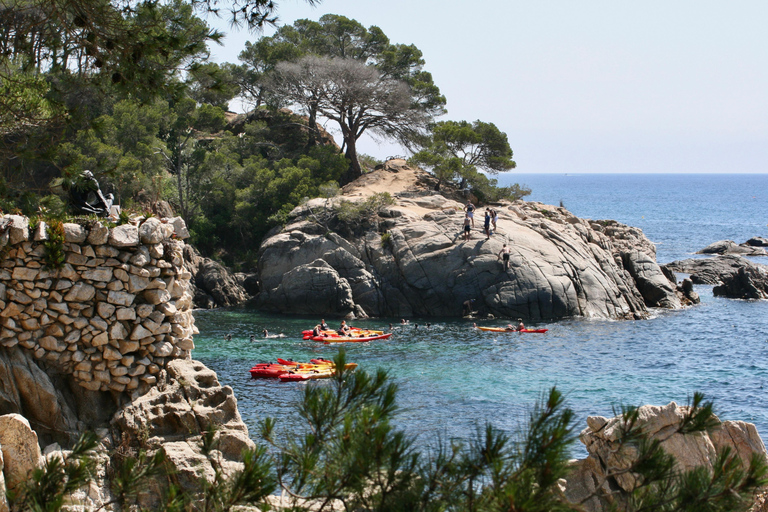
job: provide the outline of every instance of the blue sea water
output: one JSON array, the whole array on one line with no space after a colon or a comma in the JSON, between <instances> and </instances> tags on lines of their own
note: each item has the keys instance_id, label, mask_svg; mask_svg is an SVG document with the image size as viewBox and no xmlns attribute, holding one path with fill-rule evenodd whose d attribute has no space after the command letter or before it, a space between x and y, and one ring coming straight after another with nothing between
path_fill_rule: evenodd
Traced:
<instances>
[{"instance_id":1,"label":"blue sea water","mask_svg":"<svg viewBox=\"0 0 768 512\"><path fill-rule=\"evenodd\" d=\"M576 412L578 429L585 428L588 415L611 416L620 405L685 403L696 390L714 400L719 418L753 422L763 436L768 435L768 301L743 301L713 297L710 286L696 286L703 303L680 311L655 310L651 320L623 321L572 319L536 326L550 329L546 334L498 334L478 332L466 320L410 318L410 326L397 326L391 340L346 345L348 358L367 370L385 369L399 386L397 426L427 444L440 438L466 438L487 421L511 433L524 424L535 402L553 385L565 393L567 404ZM695 251L718 240L730 239L740 243L754 236L768 237L768 175L515 175L500 178L501 185L518 181L534 190L528 199L556 205L561 203L579 218L612 219L640 228L656 244L660 263L691 257ZM255 362L287 358L333 357L339 347L301 340L299 333L320 319L269 315L245 308L195 312L199 333L193 355L217 372L222 383L234 387L241 413L254 439L258 437L258 422L268 416L275 417L286 433L301 426L295 407L304 386L327 384L287 383L250 379L248 370ZM354 323L364 327L381 328L400 319L373 319ZM285 338L259 339L264 328L273 333L285 333ZM502 325L507 322L500 320L487 325ZM248 341L253 333L260 341Z\"/></svg>"}]
</instances>

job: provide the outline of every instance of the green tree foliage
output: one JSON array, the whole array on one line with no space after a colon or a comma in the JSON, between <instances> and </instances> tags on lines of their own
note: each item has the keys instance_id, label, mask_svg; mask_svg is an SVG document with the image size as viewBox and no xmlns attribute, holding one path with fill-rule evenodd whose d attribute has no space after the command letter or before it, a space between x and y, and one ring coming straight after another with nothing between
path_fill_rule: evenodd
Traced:
<instances>
[{"instance_id":1,"label":"green tree foliage","mask_svg":"<svg viewBox=\"0 0 768 512\"><path fill-rule=\"evenodd\" d=\"M413 107L411 89L405 82L385 76L374 67L353 59L319 57L308 55L294 63L284 62L277 66L270 83L270 89L306 112L311 120L318 114L337 123L344 139L345 155L350 162L349 170L342 178L342 184L350 182L363 174L357 153L357 141L367 130L382 136L396 134L417 133L428 124L429 118L424 111Z\"/></svg>"},{"instance_id":2,"label":"green tree foliage","mask_svg":"<svg viewBox=\"0 0 768 512\"><path fill-rule=\"evenodd\" d=\"M443 121L435 123L430 127L430 135L422 143L423 148L411 158L413 162L432 171L439 180L438 184L458 182L460 188L465 188L469 185L481 201L496 201L503 198L515 200L530 194L530 190L516 184L510 187L498 188L496 178L488 179L487 174L494 176L501 172L506 172L516 167L506 134L502 132L492 123L487 123L478 120L472 123L465 121Z\"/></svg>"},{"instance_id":3,"label":"green tree foliage","mask_svg":"<svg viewBox=\"0 0 768 512\"><path fill-rule=\"evenodd\" d=\"M394 138L409 148L421 134L428 120L444 113L445 100L429 73L423 70L424 60L421 52L413 45L392 44L380 28L373 26L367 29L358 22L339 15L328 14L321 17L317 22L305 19L296 21L292 26L281 27L275 35L248 46L240 57L243 64L239 76L251 84L241 83L241 88L259 103L267 99L277 105L288 104L297 106L309 116L311 128L319 114L338 123L343 135L343 148L350 163L350 170L341 180L346 183L361 175L362 171L357 157L356 142L366 130L376 131L380 135ZM271 82L266 78L275 72L282 63L282 67Z\"/></svg>"}]
</instances>

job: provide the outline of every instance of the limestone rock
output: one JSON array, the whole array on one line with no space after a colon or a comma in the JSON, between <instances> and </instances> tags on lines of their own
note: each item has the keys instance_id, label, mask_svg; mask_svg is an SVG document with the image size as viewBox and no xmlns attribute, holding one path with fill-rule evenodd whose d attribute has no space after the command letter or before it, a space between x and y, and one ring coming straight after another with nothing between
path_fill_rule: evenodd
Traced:
<instances>
[{"instance_id":1,"label":"limestone rock","mask_svg":"<svg viewBox=\"0 0 768 512\"><path fill-rule=\"evenodd\" d=\"M213 471L209 461L202 453L199 444L202 432L213 426L219 427L219 455L227 473L238 467L235 461L239 461L243 450L254 446L237 409L237 402L230 387L220 385L215 373L197 361L185 360L173 360L162 373L158 384L143 395L135 397L133 401L117 413L112 420L113 437L120 440L125 434L132 445L138 446L141 436L148 436L144 442L152 449L164 447L172 465L178 472L179 481L184 488L194 493L199 487L200 477L212 477Z\"/></svg>"},{"instance_id":2,"label":"limestone rock","mask_svg":"<svg viewBox=\"0 0 768 512\"><path fill-rule=\"evenodd\" d=\"M27 480L31 472L41 464L41 455L36 432L31 429L29 421L19 414L7 414L0 417L0 449L2 449L4 466L3 471L5 477L7 489L12 491L17 489L19 485Z\"/></svg>"},{"instance_id":3,"label":"limestone rock","mask_svg":"<svg viewBox=\"0 0 768 512\"><path fill-rule=\"evenodd\" d=\"M173 224L164 223L156 217L150 217L141 224L139 231L141 242L145 244L157 244L170 238L174 232L175 229Z\"/></svg>"},{"instance_id":4,"label":"limestone rock","mask_svg":"<svg viewBox=\"0 0 768 512\"><path fill-rule=\"evenodd\" d=\"M678 470L685 471L704 466L711 469L718 452L727 447L738 456L743 467L747 468L754 453L768 460L764 445L753 425L742 422L724 422L709 433L701 432L685 434L676 431L689 409L673 402L664 407L644 405L638 409L638 425L652 438L660 441L662 449L674 458ZM607 511L614 500L619 500L634 488L636 482L632 473L619 471L629 468L636 459L637 454L634 447L629 445L619 446L618 441L624 422L621 415L613 418L589 417L587 421L588 427L581 432L580 440L585 444L589 457L573 463L571 475L567 478L565 496L572 502L577 502L598 490L594 498L585 503L585 509L591 512ZM611 468L616 475L606 479L605 468ZM602 492L596 487L603 481Z\"/></svg>"},{"instance_id":5,"label":"limestone rock","mask_svg":"<svg viewBox=\"0 0 768 512\"><path fill-rule=\"evenodd\" d=\"M179 217L173 217L167 221L173 226L174 230L174 235L179 239L183 240L189 237L189 233L183 218Z\"/></svg>"},{"instance_id":6,"label":"limestone rock","mask_svg":"<svg viewBox=\"0 0 768 512\"><path fill-rule=\"evenodd\" d=\"M86 230L83 226L75 223L63 223L64 236L65 242L74 243L79 244L85 241L88 234Z\"/></svg>"},{"instance_id":7,"label":"limestone rock","mask_svg":"<svg viewBox=\"0 0 768 512\"><path fill-rule=\"evenodd\" d=\"M8 215L3 217L7 230L10 244L15 245L20 243L29 239L29 222L26 217L19 215Z\"/></svg>"},{"instance_id":8,"label":"limestone rock","mask_svg":"<svg viewBox=\"0 0 768 512\"><path fill-rule=\"evenodd\" d=\"M80 303L89 301L94 298L96 291L94 287L83 282L77 282L63 298L68 302L78 302Z\"/></svg>"},{"instance_id":9,"label":"limestone rock","mask_svg":"<svg viewBox=\"0 0 768 512\"><path fill-rule=\"evenodd\" d=\"M108 241L111 246L120 248L127 247L134 247L139 245L140 241L138 227L132 224L123 224L112 229L110 232Z\"/></svg>"},{"instance_id":10,"label":"limestone rock","mask_svg":"<svg viewBox=\"0 0 768 512\"><path fill-rule=\"evenodd\" d=\"M109 236L109 228L100 222L96 222L91 228L87 238L87 242L92 245L96 245L99 246L107 243Z\"/></svg>"}]
</instances>

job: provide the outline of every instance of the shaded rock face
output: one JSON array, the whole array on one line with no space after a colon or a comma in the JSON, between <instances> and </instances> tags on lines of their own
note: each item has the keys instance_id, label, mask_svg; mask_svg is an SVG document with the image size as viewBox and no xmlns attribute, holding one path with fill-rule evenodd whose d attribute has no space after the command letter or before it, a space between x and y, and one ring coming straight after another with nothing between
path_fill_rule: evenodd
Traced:
<instances>
[{"instance_id":1,"label":"shaded rock face","mask_svg":"<svg viewBox=\"0 0 768 512\"><path fill-rule=\"evenodd\" d=\"M231 274L225 267L211 259L203 257L191 246L187 245L184 252L184 257L192 275L192 286L191 290L195 307L205 309L238 305L248 300L251 296L235 275ZM253 285L251 280L248 285Z\"/></svg>"},{"instance_id":2,"label":"shaded rock face","mask_svg":"<svg viewBox=\"0 0 768 512\"><path fill-rule=\"evenodd\" d=\"M678 260L664 266L671 271L690 274L690 278L693 283L717 285L713 288L713 295L731 298L748 299L768 299L768 266L754 263L740 256L726 255L711 258Z\"/></svg>"},{"instance_id":3,"label":"shaded rock face","mask_svg":"<svg viewBox=\"0 0 768 512\"><path fill-rule=\"evenodd\" d=\"M460 316L463 302L474 297L479 313L507 317L518 317L534 322L574 316L610 318L643 318L648 314L647 306L681 307L677 292L654 261L655 249L639 230L613 222L598 223L599 230L561 208L519 201L499 208L498 230L486 241L480 217L469 241L462 241L463 204L430 192L421 195L399 194L397 205L382 208L379 215L358 223L356 233L343 237L315 221L319 212L326 211L326 200L313 200L291 212L292 222L263 242L258 256L261 290L256 302L260 307L282 313L349 316ZM513 248L509 270L505 272L498 256L504 242Z\"/></svg>"},{"instance_id":4,"label":"shaded rock face","mask_svg":"<svg viewBox=\"0 0 768 512\"><path fill-rule=\"evenodd\" d=\"M82 431L95 428L107 422L118 406L110 393L88 390L78 385L71 376L52 366L35 359L29 352L18 347L0 349L0 414L17 413L27 418L44 443L58 442L64 444L74 442Z\"/></svg>"},{"instance_id":5,"label":"shaded rock face","mask_svg":"<svg viewBox=\"0 0 768 512\"><path fill-rule=\"evenodd\" d=\"M720 285L713 287L713 295L720 296L731 298L748 299L768 299L768 274L765 269L757 268L740 268L737 272L723 277Z\"/></svg>"},{"instance_id":6,"label":"shaded rock face","mask_svg":"<svg viewBox=\"0 0 768 512\"><path fill-rule=\"evenodd\" d=\"M623 423L621 416L610 419L602 417L589 417L587 421L588 427L581 432L580 439L585 445L590 456L574 463L571 475L567 478L565 497L574 504L592 495L584 504L585 510L592 512L599 512L610 509L611 505L622 501L628 492L634 489L636 482L632 473L620 471L630 467L637 457L635 448L617 443ZM659 440L663 449L675 459L678 469L684 471L703 466L711 469L718 453L728 447L737 455L743 467L748 468L753 453L767 458L765 447L753 424L737 421L725 421L708 433L681 434L676 431L688 409L672 402L666 406L644 406L639 409L638 425L644 428L650 438Z\"/></svg>"}]
</instances>

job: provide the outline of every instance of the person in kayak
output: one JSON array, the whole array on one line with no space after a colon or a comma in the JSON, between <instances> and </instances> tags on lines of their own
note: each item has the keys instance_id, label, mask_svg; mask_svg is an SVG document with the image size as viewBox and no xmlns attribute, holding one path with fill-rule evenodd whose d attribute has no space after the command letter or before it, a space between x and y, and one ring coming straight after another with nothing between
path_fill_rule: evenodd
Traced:
<instances>
[{"instance_id":1,"label":"person in kayak","mask_svg":"<svg viewBox=\"0 0 768 512\"><path fill-rule=\"evenodd\" d=\"M326 330L330 330L330 328L323 318L321 321L319 325L320 329L324 331Z\"/></svg>"},{"instance_id":2,"label":"person in kayak","mask_svg":"<svg viewBox=\"0 0 768 512\"><path fill-rule=\"evenodd\" d=\"M340 327L337 332L338 334L342 336L346 336L350 334L350 329L348 325L346 324L345 320L342 320L341 323Z\"/></svg>"},{"instance_id":3,"label":"person in kayak","mask_svg":"<svg viewBox=\"0 0 768 512\"><path fill-rule=\"evenodd\" d=\"M517 331L521 331L525 330L525 326L521 317L520 319L519 317L518 322Z\"/></svg>"}]
</instances>

